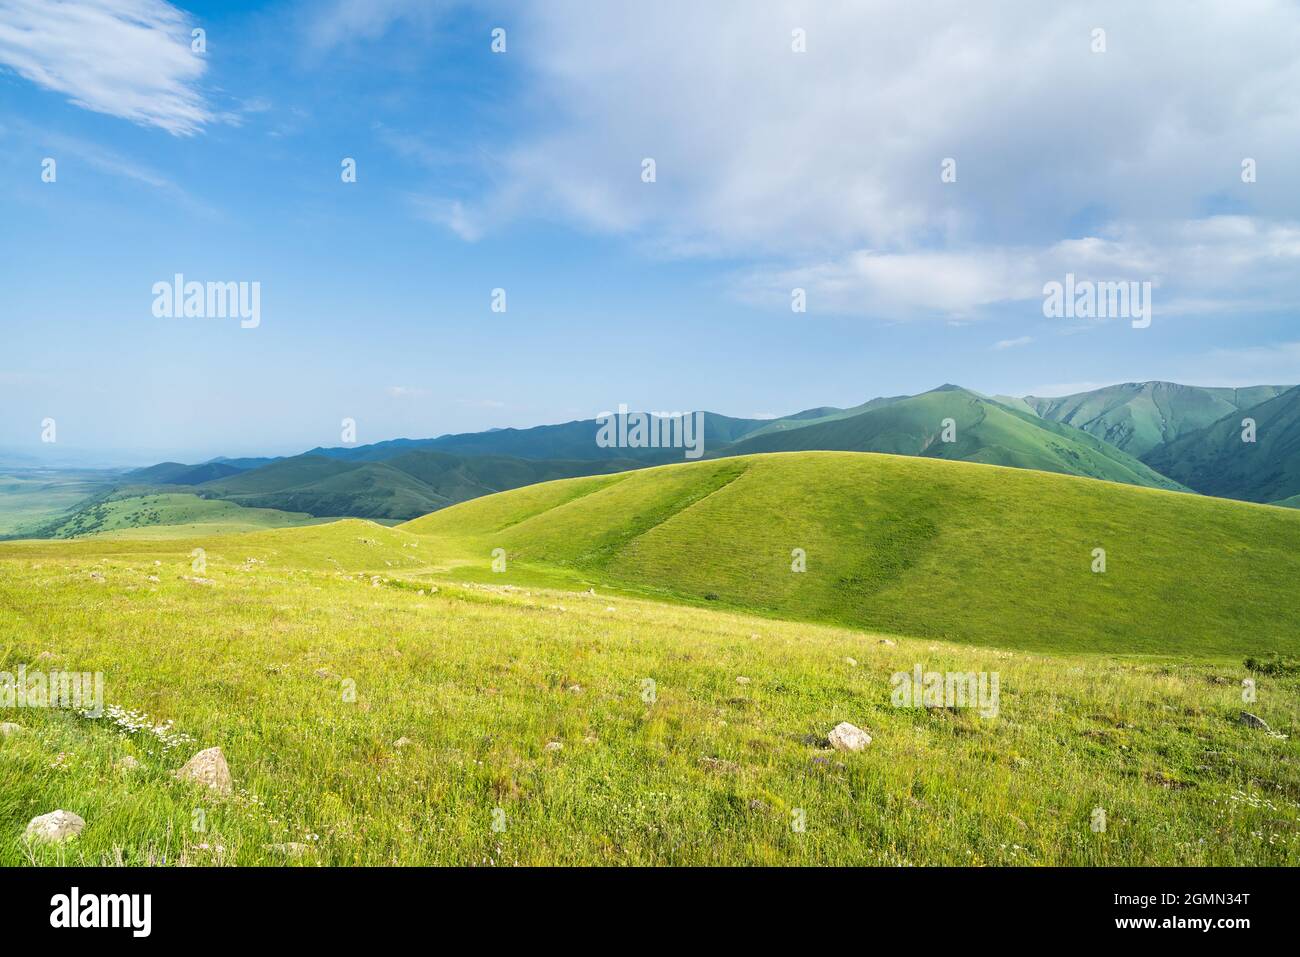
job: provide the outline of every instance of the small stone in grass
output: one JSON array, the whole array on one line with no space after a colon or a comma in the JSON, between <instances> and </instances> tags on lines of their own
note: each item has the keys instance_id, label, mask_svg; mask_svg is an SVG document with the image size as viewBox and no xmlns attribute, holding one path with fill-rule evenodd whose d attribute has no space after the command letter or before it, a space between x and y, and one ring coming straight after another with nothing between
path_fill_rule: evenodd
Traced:
<instances>
[{"instance_id":1,"label":"small stone in grass","mask_svg":"<svg viewBox=\"0 0 1300 957\"><path fill-rule=\"evenodd\" d=\"M215 746L196 753L184 766L175 773L180 780L192 780L205 785L218 794L230 794L233 789L233 783L228 765L220 748Z\"/></svg>"},{"instance_id":2,"label":"small stone in grass","mask_svg":"<svg viewBox=\"0 0 1300 957\"><path fill-rule=\"evenodd\" d=\"M407 737L403 736L398 739L393 743L393 747L400 749L413 743L413 741Z\"/></svg>"},{"instance_id":3,"label":"small stone in grass","mask_svg":"<svg viewBox=\"0 0 1300 957\"><path fill-rule=\"evenodd\" d=\"M1241 722L1249 727L1258 728L1266 731L1271 730L1269 725L1261 718L1249 712L1242 711L1240 715Z\"/></svg>"},{"instance_id":4,"label":"small stone in grass","mask_svg":"<svg viewBox=\"0 0 1300 957\"><path fill-rule=\"evenodd\" d=\"M845 663L852 667L857 667L858 661L852 657L845 657Z\"/></svg>"},{"instance_id":5,"label":"small stone in grass","mask_svg":"<svg viewBox=\"0 0 1300 957\"><path fill-rule=\"evenodd\" d=\"M857 752L862 751L872 740L869 734L848 722L841 722L828 734L827 739L830 745L838 750Z\"/></svg>"},{"instance_id":6,"label":"small stone in grass","mask_svg":"<svg viewBox=\"0 0 1300 957\"><path fill-rule=\"evenodd\" d=\"M554 752L562 750L563 744L558 741L550 741L545 745L544 750L548 752Z\"/></svg>"},{"instance_id":7,"label":"small stone in grass","mask_svg":"<svg viewBox=\"0 0 1300 957\"><path fill-rule=\"evenodd\" d=\"M24 835L25 841L37 843L62 843L78 836L86 822L79 815L60 809L47 814L36 817L29 822Z\"/></svg>"},{"instance_id":8,"label":"small stone in grass","mask_svg":"<svg viewBox=\"0 0 1300 957\"><path fill-rule=\"evenodd\" d=\"M737 676L735 680L737 684L744 685L749 684L751 679L746 676Z\"/></svg>"},{"instance_id":9,"label":"small stone in grass","mask_svg":"<svg viewBox=\"0 0 1300 957\"><path fill-rule=\"evenodd\" d=\"M137 769L141 766L139 761L134 757L130 755L124 755L116 760L113 766L115 770L122 771L129 771Z\"/></svg>"},{"instance_id":10,"label":"small stone in grass","mask_svg":"<svg viewBox=\"0 0 1300 957\"><path fill-rule=\"evenodd\" d=\"M25 730L23 726L12 722L4 722L0 724L0 737L7 738L22 732Z\"/></svg>"}]
</instances>

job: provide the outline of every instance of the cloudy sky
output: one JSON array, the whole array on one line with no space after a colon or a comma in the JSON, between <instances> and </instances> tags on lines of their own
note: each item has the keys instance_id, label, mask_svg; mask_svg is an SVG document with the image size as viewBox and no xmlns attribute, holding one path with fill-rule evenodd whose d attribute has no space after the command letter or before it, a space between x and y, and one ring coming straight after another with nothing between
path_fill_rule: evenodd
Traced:
<instances>
[{"instance_id":1,"label":"cloudy sky","mask_svg":"<svg viewBox=\"0 0 1300 957\"><path fill-rule=\"evenodd\" d=\"M170 4L157 0L0 0L0 447L39 447L41 419L52 417L66 446L204 455L278 453L338 442L341 418L356 418L360 442L584 418L618 405L763 416L958 383L989 393L1062 393L1120 381L1160 378L1209 385L1300 382L1300 6L1291 2L834 2L415 2L411 0ZM1152 282L1153 323L1044 318L1042 285L1070 273L1087 280ZM261 323L154 316L152 285L180 273L188 280L261 283ZM806 290L807 312L791 311L793 288ZM341 181L343 159L356 160L356 183ZM491 310L493 289L506 290L506 312Z\"/></svg>"}]
</instances>

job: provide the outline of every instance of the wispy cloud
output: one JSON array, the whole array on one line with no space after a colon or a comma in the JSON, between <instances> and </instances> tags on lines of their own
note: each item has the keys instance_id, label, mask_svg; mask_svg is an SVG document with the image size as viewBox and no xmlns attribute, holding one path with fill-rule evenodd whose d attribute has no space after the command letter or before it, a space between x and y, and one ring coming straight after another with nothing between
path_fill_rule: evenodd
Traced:
<instances>
[{"instance_id":1,"label":"wispy cloud","mask_svg":"<svg viewBox=\"0 0 1300 957\"><path fill-rule=\"evenodd\" d=\"M737 298L755 305L788 306L792 288L806 289L808 312L872 316L888 318L977 319L989 313L989 307L1010 303L1041 303L1044 283L1074 275L1077 280L1151 282L1155 290L1153 312L1157 317L1199 313L1234 313L1245 309L1271 310L1292 308L1300 294L1300 222L1278 222L1246 216L1217 216L1155 224L1111 224L1092 236L1063 240L1042 246L969 245L947 251L911 250L896 252L861 250L811 265L788 268L753 267L738 274L732 282Z\"/></svg>"},{"instance_id":2,"label":"wispy cloud","mask_svg":"<svg viewBox=\"0 0 1300 957\"><path fill-rule=\"evenodd\" d=\"M412 24L415 28L426 29L436 22L446 10L457 5L457 0L333 0L328 3L313 3L305 8L310 19L307 34L308 43L315 52L325 53L341 45L378 40L399 22Z\"/></svg>"},{"instance_id":3,"label":"wispy cloud","mask_svg":"<svg viewBox=\"0 0 1300 957\"><path fill-rule=\"evenodd\" d=\"M35 84L65 96L77 106L178 135L193 135L214 118L197 86L206 68L203 55L191 51L191 21L186 13L161 0L0 0L0 62Z\"/></svg>"},{"instance_id":4,"label":"wispy cloud","mask_svg":"<svg viewBox=\"0 0 1300 957\"><path fill-rule=\"evenodd\" d=\"M429 390L422 388L396 385L385 388L385 392L389 397L397 399L421 398L426 397L430 394Z\"/></svg>"},{"instance_id":5,"label":"wispy cloud","mask_svg":"<svg viewBox=\"0 0 1300 957\"><path fill-rule=\"evenodd\" d=\"M175 182L155 168L125 155L81 138L37 128L20 122L14 131L23 138L37 143L62 165L69 158L97 172L122 179L157 191L193 212L209 218L221 218L217 210L195 198ZM8 131L0 130L0 139ZM61 165L61 171L68 168Z\"/></svg>"},{"instance_id":6,"label":"wispy cloud","mask_svg":"<svg viewBox=\"0 0 1300 957\"><path fill-rule=\"evenodd\" d=\"M1000 351L1027 345L1034 341L1033 337L1029 336L1023 336L1015 338L1002 340L995 343L992 348L995 350Z\"/></svg>"},{"instance_id":7,"label":"wispy cloud","mask_svg":"<svg viewBox=\"0 0 1300 957\"><path fill-rule=\"evenodd\" d=\"M510 48L527 72L531 100L545 109L511 141L494 147L481 191L445 191L419 207L426 218L471 241L522 218L566 221L590 232L621 236L660 255L763 262L745 291L767 284L787 302L792 285L806 286L824 311L901 318L927 313L944 318L973 318L997 304L1030 301L1074 264L1106 268L1098 279L1160 280L1164 310L1229 312L1293 295L1296 258L1286 234L1300 219L1300 198L1279 165L1300 150L1300 100L1283 94L1300 80L1300 8L1284 0L1252 0L1249 16L1201 1L1192 18L1179 5L1097 0L1086 8L1009 0L992 13L960 0L936 0L920 8L907 0L830 0L804 5L666 0L653 4L593 4L580 0L521 3L512 22L530 41ZM1226 197L1242 215L1188 221L1209 197ZM1239 163L1248 155L1277 175L1245 185ZM1110 53L1091 53L1091 31L1103 21L1111 40ZM791 52L791 26L806 29L807 52ZM642 182L640 164L645 156L657 161L657 182ZM412 4L393 1L381 21L409 15ZM941 181L941 162L955 159L956 181ZM1211 65L1192 51L1212 46L1223 53ZM1097 124L1092 136L1077 136L1083 117Z\"/></svg>"}]
</instances>

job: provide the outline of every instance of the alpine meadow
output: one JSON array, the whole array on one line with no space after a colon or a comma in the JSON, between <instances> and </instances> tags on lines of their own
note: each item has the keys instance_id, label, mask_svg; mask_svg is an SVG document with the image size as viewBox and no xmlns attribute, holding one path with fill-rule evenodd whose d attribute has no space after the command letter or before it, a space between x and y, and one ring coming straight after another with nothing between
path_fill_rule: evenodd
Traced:
<instances>
[{"instance_id":1,"label":"alpine meadow","mask_svg":"<svg viewBox=\"0 0 1300 957\"><path fill-rule=\"evenodd\" d=\"M179 941L214 915L301 944L428 929L444 904L462 919L547 927L564 898L637 920L666 899L685 915L733 892L771 920L806 898L837 917L850 898L873 919L924 927L939 900L953 932L1236 931L1288 921L1283 869L1300 865L1300 93L1300 8L1285 0L1126 3L687 2L430 0L0 0L0 686L0 912L10 929L78 929ZM750 867L781 868L782 885L746 877Z\"/></svg>"}]
</instances>

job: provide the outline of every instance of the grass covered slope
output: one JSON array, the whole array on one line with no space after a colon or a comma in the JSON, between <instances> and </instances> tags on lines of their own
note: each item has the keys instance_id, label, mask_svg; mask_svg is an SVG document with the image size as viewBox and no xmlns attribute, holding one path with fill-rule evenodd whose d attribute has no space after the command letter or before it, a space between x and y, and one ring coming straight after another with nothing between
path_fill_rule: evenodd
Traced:
<instances>
[{"instance_id":1,"label":"grass covered slope","mask_svg":"<svg viewBox=\"0 0 1300 957\"><path fill-rule=\"evenodd\" d=\"M937 864L1294 865L1300 862L1299 678L1259 675L1257 712L1289 741L1241 725L1241 663L1170 664L990 651L903 637L890 647L873 634L609 596L439 582L439 542L365 522L346 521L324 526L171 542L90 540L0 544L0 672L28 668L104 671L106 703L137 715L96 720L48 708L3 713L23 729L0 740L0 864ZM889 676L918 664L927 670L999 672L999 714L892 707ZM460 507L495 523L537 509L560 510L641 479L634 475L553 484ZM229 760L236 792L225 801L171 776L192 753L218 745ZM57 807L87 821L79 839L64 847L23 845L26 822ZM868 729L874 741L859 755L817 749L840 720ZM698 487L669 469L677 504L719 480L734 462L697 466ZM916 462L937 471L1003 473L971 466ZM207 550L205 575L196 581L190 552ZM1097 806L1108 813L1104 834L1089 826ZM114 768L127 755L141 762L132 772ZM205 831L193 830L196 807L205 810Z\"/></svg>"},{"instance_id":2,"label":"grass covered slope","mask_svg":"<svg viewBox=\"0 0 1300 957\"><path fill-rule=\"evenodd\" d=\"M119 479L119 474L85 470L21 469L0 473L0 539L7 537L23 537L48 523L90 497L103 494Z\"/></svg>"},{"instance_id":3,"label":"grass covered slope","mask_svg":"<svg viewBox=\"0 0 1300 957\"><path fill-rule=\"evenodd\" d=\"M1005 647L1209 657L1300 650L1300 610L1291 599L1300 571L1300 515L1292 511L1029 471L896 456L817 452L723 459L536 486L458 505L400 527L437 540L432 547L474 558L461 573L509 583L557 569L577 580L618 585L693 603L707 601L784 617L834 622L898 633ZM487 572L492 549L505 548L509 565L504 575ZM792 550L804 549L807 571L792 572ZM1106 572L1091 572L1096 547L1106 550Z\"/></svg>"},{"instance_id":4,"label":"grass covered slope","mask_svg":"<svg viewBox=\"0 0 1300 957\"><path fill-rule=\"evenodd\" d=\"M59 539L93 535L137 535L141 537L183 537L206 534L227 534L271 528L312 524L320 520L307 514L241 506L232 502L202 498L194 493L124 486L94 495L41 526L28 528L24 537Z\"/></svg>"},{"instance_id":5,"label":"grass covered slope","mask_svg":"<svg viewBox=\"0 0 1300 957\"><path fill-rule=\"evenodd\" d=\"M299 511L318 516L347 516L377 519L409 519L455 503L536 482L638 467L639 463L623 459L587 460L528 460L494 455L462 456L427 450L407 451L381 462L341 460L320 455L306 455L278 460L263 467L204 484L201 492L251 507Z\"/></svg>"},{"instance_id":6,"label":"grass covered slope","mask_svg":"<svg viewBox=\"0 0 1300 957\"><path fill-rule=\"evenodd\" d=\"M1152 452L1147 458L1152 465L1191 488L1209 495L1218 495L1258 502L1272 502L1300 494L1300 386L1257 405L1231 414L1207 428L1191 433ZM1255 422L1255 442L1243 441L1243 420L1249 418Z\"/></svg>"},{"instance_id":7,"label":"grass covered slope","mask_svg":"<svg viewBox=\"0 0 1300 957\"><path fill-rule=\"evenodd\" d=\"M793 430L755 436L712 453L723 456L782 451L825 450L879 452L977 462L1064 473L1159 488L1178 488L1180 486L1126 453L1080 430L1050 422L955 386L945 386L927 393L874 406L862 413ZM955 441L943 442L944 421L951 419L955 426Z\"/></svg>"},{"instance_id":8,"label":"grass covered slope","mask_svg":"<svg viewBox=\"0 0 1300 957\"><path fill-rule=\"evenodd\" d=\"M1025 403L1043 418L1080 428L1134 456L1144 458L1157 447L1212 424L1225 416L1267 400L1287 390L1287 386L1260 386L1241 389L1200 387L1157 381L1127 383L1058 398L1025 397Z\"/></svg>"}]
</instances>

